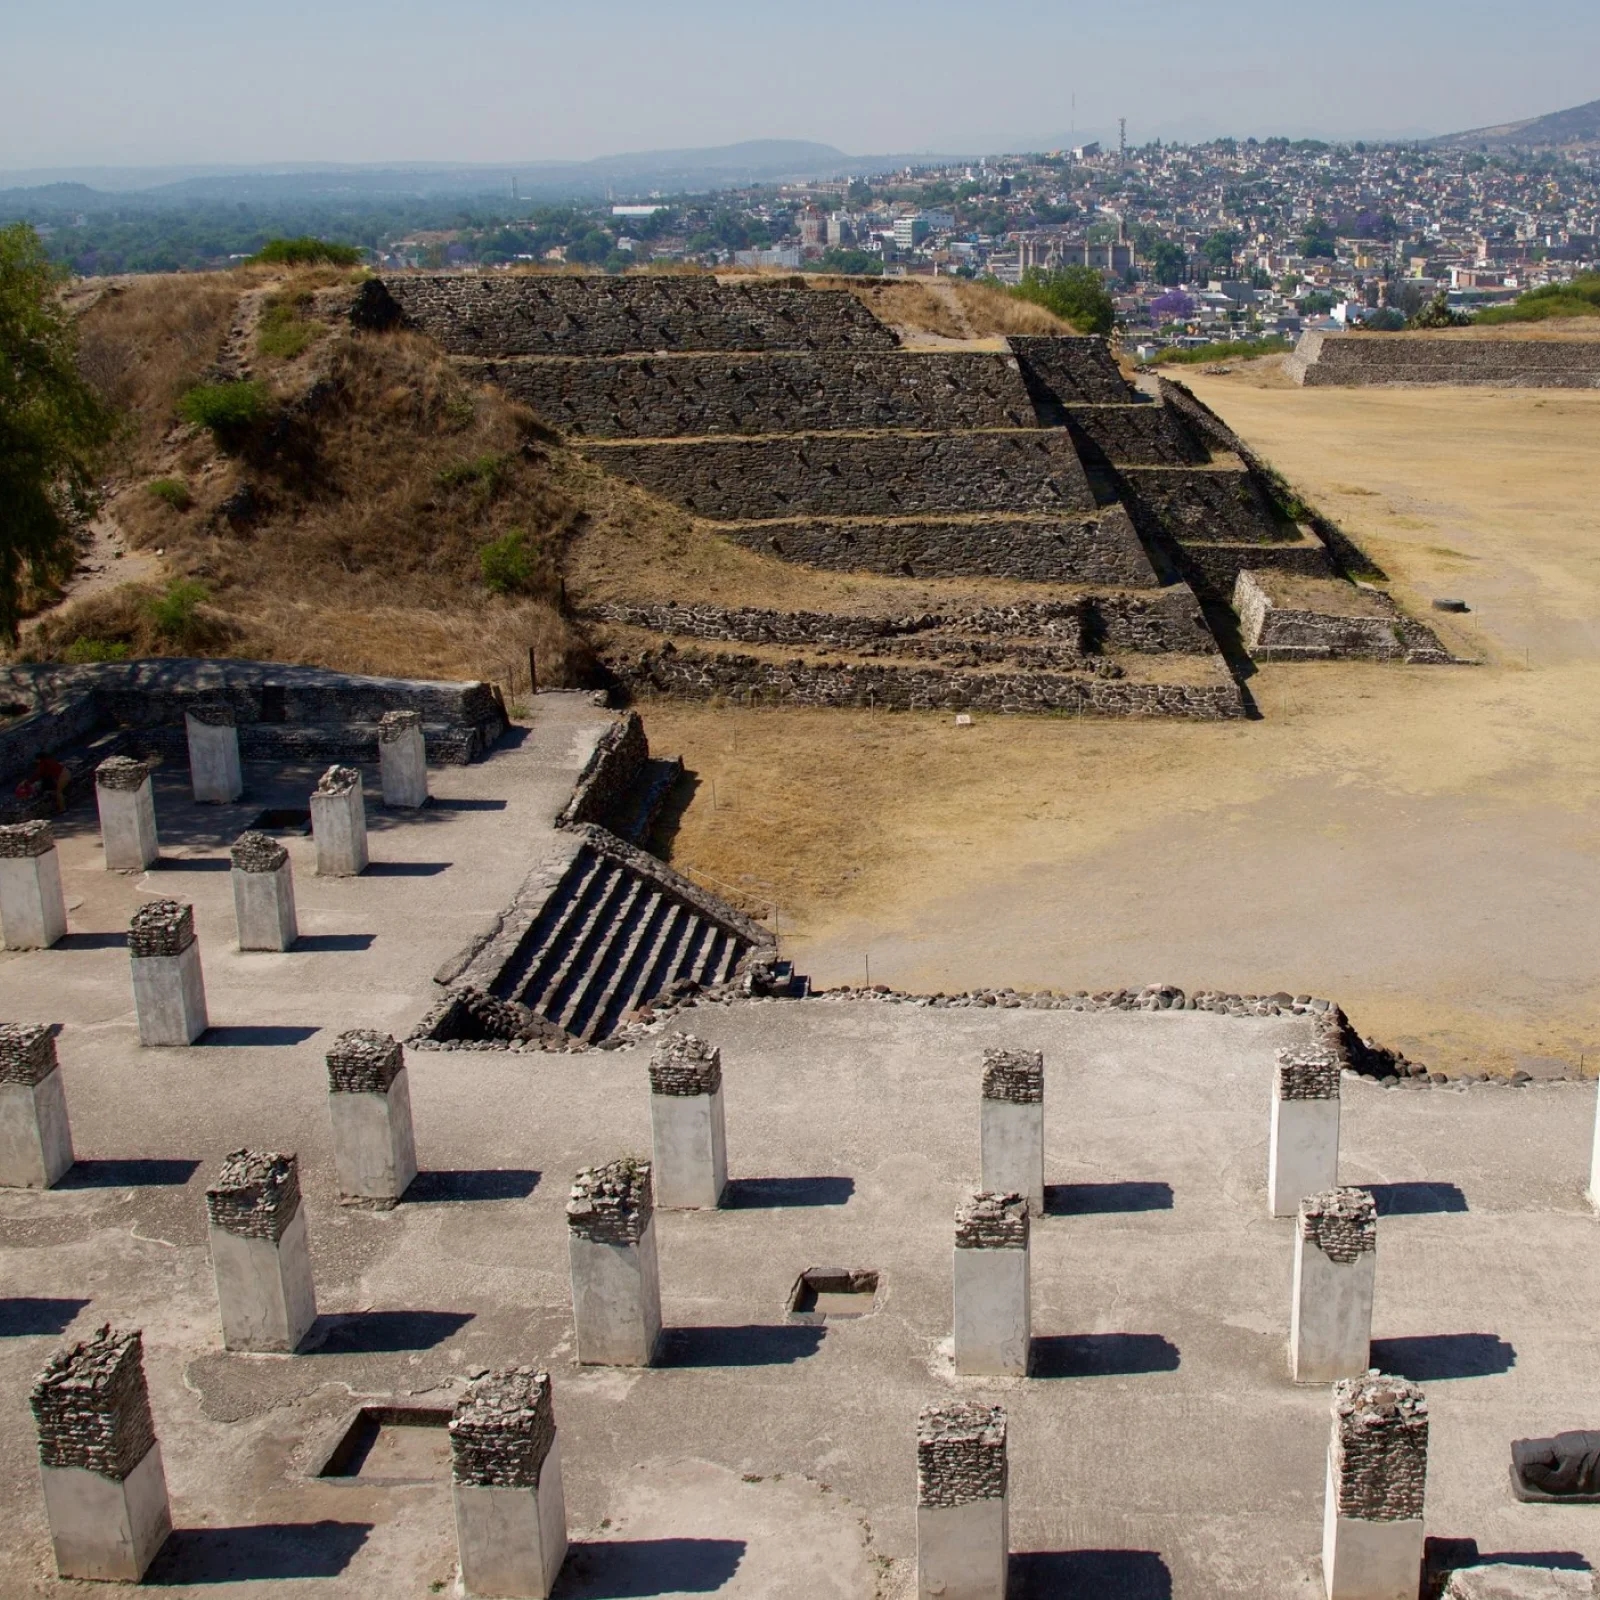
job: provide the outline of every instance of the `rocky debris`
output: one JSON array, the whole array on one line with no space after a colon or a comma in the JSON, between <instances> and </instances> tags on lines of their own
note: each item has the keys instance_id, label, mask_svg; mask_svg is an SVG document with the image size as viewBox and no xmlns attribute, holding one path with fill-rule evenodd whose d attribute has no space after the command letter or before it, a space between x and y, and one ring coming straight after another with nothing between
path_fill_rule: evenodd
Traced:
<instances>
[{"instance_id":1,"label":"rocky debris","mask_svg":"<svg viewBox=\"0 0 1600 1600\"><path fill-rule=\"evenodd\" d=\"M294 1153L256 1152L241 1148L227 1154L213 1184L206 1189L206 1211L210 1225L237 1236L279 1241L301 1206L297 1157Z\"/></svg>"},{"instance_id":2,"label":"rocky debris","mask_svg":"<svg viewBox=\"0 0 1600 1600\"><path fill-rule=\"evenodd\" d=\"M482 1375L469 1384L457 1402L448 1429L452 1453L452 1476L455 1483L490 1487L535 1488L556 1433L549 1373L525 1366Z\"/></svg>"},{"instance_id":3,"label":"rocky debris","mask_svg":"<svg viewBox=\"0 0 1600 1600\"><path fill-rule=\"evenodd\" d=\"M32 1087L41 1082L58 1067L54 1034L48 1026L34 1024L0 1023L0 1082Z\"/></svg>"},{"instance_id":4,"label":"rocky debris","mask_svg":"<svg viewBox=\"0 0 1600 1600\"><path fill-rule=\"evenodd\" d=\"M143 904L129 921L128 948L133 957L177 956L193 944L196 938L192 905L168 899L159 899Z\"/></svg>"},{"instance_id":5,"label":"rocky debris","mask_svg":"<svg viewBox=\"0 0 1600 1600\"><path fill-rule=\"evenodd\" d=\"M402 1047L391 1035L368 1029L357 1029L340 1033L326 1057L330 1090L337 1093L367 1093L386 1094L405 1065Z\"/></svg>"},{"instance_id":6,"label":"rocky debris","mask_svg":"<svg viewBox=\"0 0 1600 1600\"><path fill-rule=\"evenodd\" d=\"M955 1214L955 1246L959 1249L1026 1249L1029 1241L1029 1215L1027 1201L1019 1195L978 1192L958 1208Z\"/></svg>"},{"instance_id":7,"label":"rocky debris","mask_svg":"<svg viewBox=\"0 0 1600 1600\"><path fill-rule=\"evenodd\" d=\"M249 873L270 873L278 870L288 862L288 851L281 843L263 832L250 830L243 833L237 838L230 851L233 868Z\"/></svg>"},{"instance_id":8,"label":"rocky debris","mask_svg":"<svg viewBox=\"0 0 1600 1600\"><path fill-rule=\"evenodd\" d=\"M716 1094L722 1085L721 1051L692 1034L676 1034L670 1036L659 1045L649 1064L651 1094L685 1097Z\"/></svg>"},{"instance_id":9,"label":"rocky debris","mask_svg":"<svg viewBox=\"0 0 1600 1600\"><path fill-rule=\"evenodd\" d=\"M650 1162L626 1156L599 1167L582 1169L573 1180L566 1212L569 1230L596 1243L627 1245L639 1242L653 1215L653 1197Z\"/></svg>"},{"instance_id":10,"label":"rocky debris","mask_svg":"<svg viewBox=\"0 0 1600 1600\"><path fill-rule=\"evenodd\" d=\"M118 1482L128 1477L157 1442L142 1360L141 1331L116 1331L108 1324L97 1331L93 1337L55 1355L35 1382L29 1398L37 1429L41 1465L48 1469L78 1468Z\"/></svg>"},{"instance_id":11,"label":"rocky debris","mask_svg":"<svg viewBox=\"0 0 1600 1600\"><path fill-rule=\"evenodd\" d=\"M1383 1375L1374 1369L1359 1377L1338 1380L1334 1385L1331 1404L1335 1427L1331 1466L1339 1516L1368 1521L1419 1520L1423 1514L1429 1430L1428 1405L1421 1389L1403 1378Z\"/></svg>"},{"instance_id":12,"label":"rocky debris","mask_svg":"<svg viewBox=\"0 0 1600 1600\"><path fill-rule=\"evenodd\" d=\"M1377 1216L1375 1199L1367 1189L1346 1186L1305 1197L1300 1203L1299 1222L1302 1239L1336 1262L1350 1265L1363 1254L1376 1250Z\"/></svg>"}]
</instances>

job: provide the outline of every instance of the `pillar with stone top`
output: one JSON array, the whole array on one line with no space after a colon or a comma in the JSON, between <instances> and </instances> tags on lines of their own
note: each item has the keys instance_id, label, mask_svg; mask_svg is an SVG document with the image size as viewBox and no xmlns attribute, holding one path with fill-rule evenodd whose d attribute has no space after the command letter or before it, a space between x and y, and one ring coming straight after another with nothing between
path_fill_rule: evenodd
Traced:
<instances>
[{"instance_id":1,"label":"pillar with stone top","mask_svg":"<svg viewBox=\"0 0 1600 1600\"><path fill-rule=\"evenodd\" d=\"M192 905L160 898L142 905L129 922L128 945L140 1041L143 1046L187 1046L199 1038L208 1028L207 1005Z\"/></svg>"},{"instance_id":2,"label":"pillar with stone top","mask_svg":"<svg viewBox=\"0 0 1600 1600\"><path fill-rule=\"evenodd\" d=\"M1297 1217L1301 1198L1337 1187L1340 1128L1340 1060L1335 1053L1321 1046L1278 1050L1272 1090L1268 1166L1269 1213L1275 1217Z\"/></svg>"},{"instance_id":3,"label":"pillar with stone top","mask_svg":"<svg viewBox=\"0 0 1600 1600\"><path fill-rule=\"evenodd\" d=\"M9 950L49 949L63 937L68 927L58 852L50 822L40 819L0 826L0 945Z\"/></svg>"},{"instance_id":4,"label":"pillar with stone top","mask_svg":"<svg viewBox=\"0 0 1600 1600\"><path fill-rule=\"evenodd\" d=\"M107 1324L90 1338L54 1356L34 1384L29 1399L36 1426L44 1498L57 1571L62 1578L139 1583L172 1529L167 1487L144 1374L141 1332L115 1330Z\"/></svg>"},{"instance_id":5,"label":"pillar with stone top","mask_svg":"<svg viewBox=\"0 0 1600 1600\"><path fill-rule=\"evenodd\" d=\"M1009 1560L1007 1422L1004 1408L954 1400L924 1409L919 1415L917 1445L917 1552L919 1600L999 1600L1006 1595Z\"/></svg>"},{"instance_id":6,"label":"pillar with stone top","mask_svg":"<svg viewBox=\"0 0 1600 1600\"><path fill-rule=\"evenodd\" d=\"M396 1205L418 1173L406 1066L402 1047L392 1036L366 1028L341 1033L326 1056L335 1163L341 1202L386 1210Z\"/></svg>"},{"instance_id":7,"label":"pillar with stone top","mask_svg":"<svg viewBox=\"0 0 1600 1600\"><path fill-rule=\"evenodd\" d=\"M209 1240L225 1348L233 1351L290 1352L297 1348L316 1320L316 1303L296 1154L239 1150L227 1154L217 1177L206 1193Z\"/></svg>"},{"instance_id":8,"label":"pillar with stone top","mask_svg":"<svg viewBox=\"0 0 1600 1600\"><path fill-rule=\"evenodd\" d=\"M1027 1200L1017 1194L975 1193L956 1213L953 1258L953 1345L955 1370L963 1375L1027 1375L1031 1338L1030 1219Z\"/></svg>"},{"instance_id":9,"label":"pillar with stone top","mask_svg":"<svg viewBox=\"0 0 1600 1600\"><path fill-rule=\"evenodd\" d=\"M106 870L140 873L155 863L160 853L149 764L132 758L116 756L102 761L95 770L96 795Z\"/></svg>"},{"instance_id":10,"label":"pillar with stone top","mask_svg":"<svg viewBox=\"0 0 1600 1600\"><path fill-rule=\"evenodd\" d=\"M695 1036L680 1033L666 1038L653 1054L649 1067L651 1098L654 1203L664 1208L717 1208L727 1186L726 1140L720 1050Z\"/></svg>"},{"instance_id":11,"label":"pillar with stone top","mask_svg":"<svg viewBox=\"0 0 1600 1600\"><path fill-rule=\"evenodd\" d=\"M74 1156L65 1097L52 1029L39 1024L0 1024L0 1187L51 1188L73 1166Z\"/></svg>"},{"instance_id":12,"label":"pillar with stone top","mask_svg":"<svg viewBox=\"0 0 1600 1600\"><path fill-rule=\"evenodd\" d=\"M218 698L191 702L184 710L193 797L196 802L227 804L238 800L244 794L238 735L234 708L227 700Z\"/></svg>"},{"instance_id":13,"label":"pillar with stone top","mask_svg":"<svg viewBox=\"0 0 1600 1600\"><path fill-rule=\"evenodd\" d=\"M574 1179L566 1211L569 1234L569 1256L578 1362L590 1365L649 1366L654 1358L661 1331L659 1272L654 1228L651 1163L623 1157L606 1165L581 1170Z\"/></svg>"},{"instance_id":14,"label":"pillar with stone top","mask_svg":"<svg viewBox=\"0 0 1600 1600\"><path fill-rule=\"evenodd\" d=\"M1291 1378L1298 1383L1326 1383L1363 1373L1368 1370L1375 1280L1377 1217L1374 1196L1365 1188L1341 1187L1301 1199L1295 1247L1290 1340Z\"/></svg>"},{"instance_id":15,"label":"pillar with stone top","mask_svg":"<svg viewBox=\"0 0 1600 1600\"><path fill-rule=\"evenodd\" d=\"M1406 1380L1372 1371L1336 1382L1332 1397L1332 1428L1328 1455L1323 1546L1323 1574L1328 1600L1416 1600L1424 1548L1424 1500L1428 1446L1428 1406L1421 1389Z\"/></svg>"},{"instance_id":16,"label":"pillar with stone top","mask_svg":"<svg viewBox=\"0 0 1600 1600\"><path fill-rule=\"evenodd\" d=\"M328 877L354 876L363 873L369 862L364 796L361 774L357 768L333 764L325 771L309 800L316 855L316 875Z\"/></svg>"},{"instance_id":17,"label":"pillar with stone top","mask_svg":"<svg viewBox=\"0 0 1600 1600\"><path fill-rule=\"evenodd\" d=\"M981 1189L993 1193L1022 1195L1037 1215L1044 1211L1044 1066L1042 1053L989 1049L984 1053L980 1123Z\"/></svg>"},{"instance_id":18,"label":"pillar with stone top","mask_svg":"<svg viewBox=\"0 0 1600 1600\"><path fill-rule=\"evenodd\" d=\"M289 852L280 842L259 831L242 832L231 848L231 877L239 950L288 951L299 935Z\"/></svg>"},{"instance_id":19,"label":"pillar with stone top","mask_svg":"<svg viewBox=\"0 0 1600 1600\"><path fill-rule=\"evenodd\" d=\"M425 743L420 712L412 710L392 710L383 714L378 723L378 742L383 805L391 807L417 808L425 805L429 799Z\"/></svg>"},{"instance_id":20,"label":"pillar with stone top","mask_svg":"<svg viewBox=\"0 0 1600 1600\"><path fill-rule=\"evenodd\" d=\"M559 1447L549 1374L526 1366L482 1375L464 1389L448 1425L452 1457L452 1489L462 1586L467 1595L543 1600L550 1595L567 1551L568 1539Z\"/></svg>"}]
</instances>

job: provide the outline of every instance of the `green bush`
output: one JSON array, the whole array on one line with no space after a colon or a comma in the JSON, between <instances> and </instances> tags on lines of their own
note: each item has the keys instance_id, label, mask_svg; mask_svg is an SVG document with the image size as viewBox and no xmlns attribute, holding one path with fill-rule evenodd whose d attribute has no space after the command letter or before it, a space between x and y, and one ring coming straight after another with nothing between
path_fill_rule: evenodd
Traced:
<instances>
[{"instance_id":1,"label":"green bush","mask_svg":"<svg viewBox=\"0 0 1600 1600\"><path fill-rule=\"evenodd\" d=\"M252 430L270 413L272 402L266 386L258 382L224 382L198 385L188 390L179 400L178 411L183 420L210 430L220 443L233 443Z\"/></svg>"},{"instance_id":2,"label":"green bush","mask_svg":"<svg viewBox=\"0 0 1600 1600\"><path fill-rule=\"evenodd\" d=\"M151 481L146 487L148 493L177 511L187 511L193 502L189 488L183 480L175 478L160 478Z\"/></svg>"},{"instance_id":3,"label":"green bush","mask_svg":"<svg viewBox=\"0 0 1600 1600\"><path fill-rule=\"evenodd\" d=\"M1098 272L1088 266L1074 265L1054 273L1030 268L1011 293L1019 298L1040 305L1068 322L1081 334L1109 334L1114 324L1116 308Z\"/></svg>"},{"instance_id":4,"label":"green bush","mask_svg":"<svg viewBox=\"0 0 1600 1600\"><path fill-rule=\"evenodd\" d=\"M1152 358L1151 365L1172 364L1198 364L1224 359L1248 359L1285 352L1293 348L1290 340L1273 336L1257 341L1220 341L1194 347L1173 347L1161 351Z\"/></svg>"},{"instance_id":5,"label":"green bush","mask_svg":"<svg viewBox=\"0 0 1600 1600\"><path fill-rule=\"evenodd\" d=\"M485 502L496 495L505 482L510 464L509 457L490 453L445 467L436 474L436 482L440 488L447 490L470 488L476 497Z\"/></svg>"},{"instance_id":6,"label":"green bush","mask_svg":"<svg viewBox=\"0 0 1600 1600\"><path fill-rule=\"evenodd\" d=\"M203 629L198 607L209 597L204 584L190 579L173 579L162 594L150 598L145 605L155 630L165 641L184 649L195 642Z\"/></svg>"},{"instance_id":7,"label":"green bush","mask_svg":"<svg viewBox=\"0 0 1600 1600\"><path fill-rule=\"evenodd\" d=\"M124 660L131 654L129 643L88 637L75 639L65 650L63 658L67 663L75 665Z\"/></svg>"},{"instance_id":8,"label":"green bush","mask_svg":"<svg viewBox=\"0 0 1600 1600\"><path fill-rule=\"evenodd\" d=\"M351 267L360 264L364 253L359 249L322 240L308 235L294 238L271 240L251 258L251 262L288 266L325 265Z\"/></svg>"},{"instance_id":9,"label":"green bush","mask_svg":"<svg viewBox=\"0 0 1600 1600\"><path fill-rule=\"evenodd\" d=\"M508 595L528 592L532 586L535 569L535 558L524 530L515 527L500 538L481 547L479 553L480 567L486 587L494 594Z\"/></svg>"},{"instance_id":10,"label":"green bush","mask_svg":"<svg viewBox=\"0 0 1600 1600\"><path fill-rule=\"evenodd\" d=\"M1513 304L1484 309L1473 320L1478 323L1490 324L1600 315L1600 274L1587 274L1564 284L1552 284L1523 293Z\"/></svg>"},{"instance_id":11,"label":"green bush","mask_svg":"<svg viewBox=\"0 0 1600 1600\"><path fill-rule=\"evenodd\" d=\"M302 310L310 301L309 295L271 299L264 308L258 325L257 348L261 356L287 360L299 355L313 341L314 329L303 319Z\"/></svg>"}]
</instances>

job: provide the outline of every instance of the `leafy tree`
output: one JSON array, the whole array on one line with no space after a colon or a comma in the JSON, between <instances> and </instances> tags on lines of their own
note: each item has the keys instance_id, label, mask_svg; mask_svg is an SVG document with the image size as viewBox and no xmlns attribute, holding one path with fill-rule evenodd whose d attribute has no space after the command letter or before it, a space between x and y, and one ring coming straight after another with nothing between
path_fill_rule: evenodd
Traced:
<instances>
[{"instance_id":1,"label":"leafy tree","mask_svg":"<svg viewBox=\"0 0 1600 1600\"><path fill-rule=\"evenodd\" d=\"M1298 253L1309 259L1333 259L1335 255L1335 239L1330 222L1323 218L1315 217L1310 222L1298 242Z\"/></svg>"},{"instance_id":2,"label":"leafy tree","mask_svg":"<svg viewBox=\"0 0 1600 1600\"><path fill-rule=\"evenodd\" d=\"M1201 252L1212 271L1221 275L1232 271L1234 253L1240 242L1239 234L1219 230L1211 235L1201 246Z\"/></svg>"},{"instance_id":3,"label":"leafy tree","mask_svg":"<svg viewBox=\"0 0 1600 1600\"><path fill-rule=\"evenodd\" d=\"M1018 297L1040 305L1069 322L1081 333L1109 334L1115 321L1115 308L1098 272L1088 266L1074 265L1052 273L1031 268L1012 292Z\"/></svg>"},{"instance_id":4,"label":"leafy tree","mask_svg":"<svg viewBox=\"0 0 1600 1600\"><path fill-rule=\"evenodd\" d=\"M325 264L351 268L362 260L362 250L309 236L296 237L271 239L252 258L255 262L293 266Z\"/></svg>"},{"instance_id":5,"label":"leafy tree","mask_svg":"<svg viewBox=\"0 0 1600 1600\"><path fill-rule=\"evenodd\" d=\"M1186 265L1186 257L1183 248L1172 240L1157 239L1144 253L1150 264L1151 273L1156 282L1164 286L1176 286L1182 282Z\"/></svg>"},{"instance_id":6,"label":"leafy tree","mask_svg":"<svg viewBox=\"0 0 1600 1600\"><path fill-rule=\"evenodd\" d=\"M59 279L31 225L18 224L0 230L0 638L15 640L24 580L40 588L70 572L75 554L74 529L92 507L95 453L112 438L114 415L77 370L75 329L54 295Z\"/></svg>"},{"instance_id":7,"label":"leafy tree","mask_svg":"<svg viewBox=\"0 0 1600 1600\"><path fill-rule=\"evenodd\" d=\"M834 247L826 250L816 264L816 269L829 273L853 275L881 275L883 270L882 258L868 251L838 247Z\"/></svg>"}]
</instances>

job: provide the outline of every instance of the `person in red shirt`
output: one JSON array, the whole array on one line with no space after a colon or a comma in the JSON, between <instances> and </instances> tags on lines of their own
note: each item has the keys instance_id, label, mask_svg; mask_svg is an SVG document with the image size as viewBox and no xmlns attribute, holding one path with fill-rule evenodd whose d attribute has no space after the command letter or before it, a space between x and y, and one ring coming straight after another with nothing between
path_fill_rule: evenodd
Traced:
<instances>
[{"instance_id":1,"label":"person in red shirt","mask_svg":"<svg viewBox=\"0 0 1600 1600\"><path fill-rule=\"evenodd\" d=\"M37 757L30 778L17 786L17 794L23 798L30 798L48 790L52 795L55 809L58 813L66 810L66 795L71 775L63 764L46 753L41 751Z\"/></svg>"}]
</instances>

